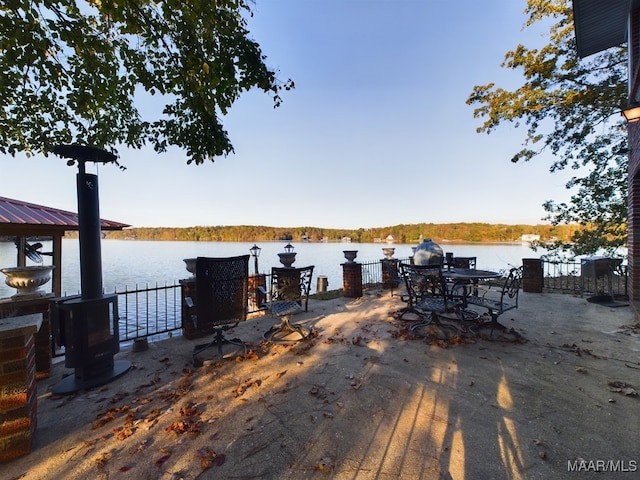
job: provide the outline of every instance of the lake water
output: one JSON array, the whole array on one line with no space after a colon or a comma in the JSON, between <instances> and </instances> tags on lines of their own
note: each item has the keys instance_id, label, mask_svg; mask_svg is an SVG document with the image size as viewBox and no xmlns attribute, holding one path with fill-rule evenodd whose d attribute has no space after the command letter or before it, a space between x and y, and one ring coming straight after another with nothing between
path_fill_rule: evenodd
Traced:
<instances>
[{"instance_id":1,"label":"lake water","mask_svg":"<svg viewBox=\"0 0 640 480\"><path fill-rule=\"evenodd\" d=\"M248 254L254 243L236 242L189 242L155 241L102 240L102 256L103 286L106 292L130 288L169 284L190 276L182 259L199 256L220 257ZM413 244L351 243L293 243L297 257L294 266L315 265L313 284L314 290L318 274L328 277L328 289L342 288L342 265L345 261L343 250L358 250L356 262L373 262L384 258L382 248L391 246L395 248L394 258L408 258L412 253ZM527 244L472 244L440 243L445 252L453 252L455 256L477 256L477 269L499 270L522 264L522 258L538 258L542 252L533 252ZM80 291L79 246L77 239L63 239L63 273L62 282L63 294L74 294ZM272 266L281 266L277 254L283 252L286 242L266 242L258 244L262 249L258 260L260 273L269 273ZM12 242L0 242L0 267L16 266L16 248ZM0 299L17 293L2 281L0 285ZM43 242L42 252L51 251L51 242ZM44 256L44 264L51 264L51 257ZM250 272L254 273L254 261L250 258ZM50 292L51 282L42 288Z\"/></svg>"}]
</instances>

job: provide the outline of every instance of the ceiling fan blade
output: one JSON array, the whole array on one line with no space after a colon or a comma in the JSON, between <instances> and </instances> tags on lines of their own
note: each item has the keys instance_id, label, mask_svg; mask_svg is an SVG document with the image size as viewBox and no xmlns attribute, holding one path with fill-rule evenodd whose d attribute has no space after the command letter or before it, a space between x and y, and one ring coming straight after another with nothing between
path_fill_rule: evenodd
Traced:
<instances>
[{"instance_id":1,"label":"ceiling fan blade","mask_svg":"<svg viewBox=\"0 0 640 480\"><path fill-rule=\"evenodd\" d=\"M24 248L25 254L29 259L35 263L42 263L42 257L38 249L42 247L42 243L38 242L32 245L26 242L25 241Z\"/></svg>"}]
</instances>

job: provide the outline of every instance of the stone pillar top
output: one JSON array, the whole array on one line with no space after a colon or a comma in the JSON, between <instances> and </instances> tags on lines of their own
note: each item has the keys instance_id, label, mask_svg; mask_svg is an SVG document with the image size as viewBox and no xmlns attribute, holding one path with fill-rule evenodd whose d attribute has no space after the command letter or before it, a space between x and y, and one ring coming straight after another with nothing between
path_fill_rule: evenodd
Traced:
<instances>
[{"instance_id":1,"label":"stone pillar top","mask_svg":"<svg viewBox=\"0 0 640 480\"><path fill-rule=\"evenodd\" d=\"M15 337L19 335L33 335L40 329L43 318L42 313L37 313L33 314L10 317L0 319L0 339Z\"/></svg>"}]
</instances>

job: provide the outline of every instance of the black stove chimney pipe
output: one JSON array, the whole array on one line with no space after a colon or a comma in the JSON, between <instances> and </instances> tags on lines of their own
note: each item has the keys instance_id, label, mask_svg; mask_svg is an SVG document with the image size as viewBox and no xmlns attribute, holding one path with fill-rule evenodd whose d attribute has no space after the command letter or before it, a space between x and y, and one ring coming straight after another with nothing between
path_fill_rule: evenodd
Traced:
<instances>
[{"instance_id":1,"label":"black stove chimney pipe","mask_svg":"<svg viewBox=\"0 0 640 480\"><path fill-rule=\"evenodd\" d=\"M85 160L79 160L79 170L77 177L77 189L80 259L81 287L81 295L83 299L92 299L101 298L103 294L101 256L101 226L99 210L98 176L85 173Z\"/></svg>"}]
</instances>

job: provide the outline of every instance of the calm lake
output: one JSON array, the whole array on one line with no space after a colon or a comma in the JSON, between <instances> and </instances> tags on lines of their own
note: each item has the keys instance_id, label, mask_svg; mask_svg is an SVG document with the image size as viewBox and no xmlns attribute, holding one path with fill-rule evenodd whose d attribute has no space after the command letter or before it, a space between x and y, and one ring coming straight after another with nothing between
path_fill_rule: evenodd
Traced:
<instances>
[{"instance_id":1,"label":"calm lake","mask_svg":"<svg viewBox=\"0 0 640 480\"><path fill-rule=\"evenodd\" d=\"M254 243L234 242L190 242L156 241L102 240L102 256L103 286L106 292L140 287L169 284L190 276L182 259L199 256L220 257L248 254ZM418 244L348 243L302 243L292 243L297 254L294 266L315 265L312 285L315 290L317 275L327 276L329 290L342 287L342 263L346 262L342 250L358 250L356 262L373 262L384 258L382 247L395 247L394 258L407 258L412 255L412 247ZM452 252L457 256L477 256L477 269L500 270L513 265L522 265L522 258L538 258L543 252L533 252L527 244L463 244L442 242L441 246L445 252ZM79 246L77 239L63 239L63 273L62 282L63 294L74 294L80 291ZM267 274L273 266L281 266L277 254L283 252L286 242L265 242L258 245L262 248L259 258L259 271ZM11 242L0 242L0 267L16 266L16 246ZM3 278L0 284L0 299L16 293L14 289L6 286ZM51 251L51 242L43 242L42 252ZM254 261L250 258L250 272L254 274ZM51 264L51 257L44 256L44 264ZM48 283L42 290L50 291L52 283Z\"/></svg>"}]
</instances>

